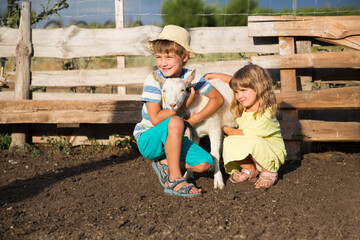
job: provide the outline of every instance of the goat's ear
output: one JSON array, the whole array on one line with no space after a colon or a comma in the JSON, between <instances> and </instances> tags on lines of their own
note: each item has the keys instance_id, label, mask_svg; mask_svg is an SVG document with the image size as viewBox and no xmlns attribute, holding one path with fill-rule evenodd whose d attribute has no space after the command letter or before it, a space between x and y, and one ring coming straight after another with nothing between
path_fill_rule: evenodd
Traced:
<instances>
[{"instance_id":1,"label":"goat's ear","mask_svg":"<svg viewBox=\"0 0 360 240\"><path fill-rule=\"evenodd\" d=\"M193 70L188 77L183 80L184 83L187 87L189 83L194 80L194 79L196 75L196 70Z\"/></svg>"},{"instance_id":2,"label":"goat's ear","mask_svg":"<svg viewBox=\"0 0 360 240\"><path fill-rule=\"evenodd\" d=\"M161 76L157 75L154 71L152 71L152 75L154 79L162 85L165 83L166 79Z\"/></svg>"}]
</instances>

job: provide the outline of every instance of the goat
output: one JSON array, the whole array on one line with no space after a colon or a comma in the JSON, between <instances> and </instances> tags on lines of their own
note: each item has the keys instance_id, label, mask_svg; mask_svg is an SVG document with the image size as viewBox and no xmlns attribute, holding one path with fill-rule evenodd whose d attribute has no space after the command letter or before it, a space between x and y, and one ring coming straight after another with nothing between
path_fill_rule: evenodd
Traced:
<instances>
[{"instance_id":1,"label":"goat","mask_svg":"<svg viewBox=\"0 0 360 240\"><path fill-rule=\"evenodd\" d=\"M219 165L223 136L222 129L222 125L235 126L235 122L230 110L230 105L233 95L232 91L228 84L219 79L208 80L222 95L224 99L223 105L212 115L200 123L191 128L191 138L195 143L199 144L200 138L205 136L209 136L210 142L210 154L212 155L214 163L213 165L214 177L214 188L223 189L224 185L223 179ZM186 98L187 92L186 90L189 84L195 78L196 70L193 70L185 79L175 78L170 78L166 79L153 72L153 78L162 85L162 95L163 95L166 107L173 111L179 110ZM198 94L192 103L182 115L182 117L192 113L196 113L202 110L206 105L209 100L205 95ZM186 171L185 176L188 179L193 177L192 173Z\"/></svg>"}]
</instances>

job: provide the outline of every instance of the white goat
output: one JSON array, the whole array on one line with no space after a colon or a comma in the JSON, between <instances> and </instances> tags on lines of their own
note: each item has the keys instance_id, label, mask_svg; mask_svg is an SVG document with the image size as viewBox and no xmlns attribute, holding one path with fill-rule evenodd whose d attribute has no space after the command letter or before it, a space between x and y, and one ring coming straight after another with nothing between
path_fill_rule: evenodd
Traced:
<instances>
[{"instance_id":1,"label":"white goat","mask_svg":"<svg viewBox=\"0 0 360 240\"><path fill-rule=\"evenodd\" d=\"M213 167L214 173L214 188L223 189L224 185L223 179L219 165L219 160L220 160L223 135L221 127L224 125L235 126L234 118L230 112L230 105L233 95L233 93L230 87L220 79L208 80L222 95L224 99L224 103L218 111L200 123L194 126L191 132L191 137L194 142L198 144L201 137L208 135L210 140L211 154L214 161ZM187 77L183 79L177 78L166 79L153 73L153 77L162 85L162 94L164 98L166 107L173 111L179 110L186 98L187 92L186 90L188 85L195 77L195 69ZM191 105L183 115L191 113L196 113L202 110L206 105L209 100L207 97L200 94L197 94ZM187 172L184 176L188 179L193 177L192 173Z\"/></svg>"}]
</instances>

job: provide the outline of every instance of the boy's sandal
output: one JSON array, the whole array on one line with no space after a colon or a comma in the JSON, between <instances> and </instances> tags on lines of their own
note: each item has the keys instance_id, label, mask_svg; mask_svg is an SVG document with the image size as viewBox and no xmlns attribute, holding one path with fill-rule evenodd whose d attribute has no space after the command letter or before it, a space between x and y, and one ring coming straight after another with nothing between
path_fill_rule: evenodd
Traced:
<instances>
[{"instance_id":1,"label":"boy's sandal","mask_svg":"<svg viewBox=\"0 0 360 240\"><path fill-rule=\"evenodd\" d=\"M243 168L242 167L241 172L237 171L235 171L231 174L230 179L231 182L234 183L238 183L246 181L250 181L255 178L256 178L259 172L257 171L259 170L251 171L247 169ZM238 176L237 177L237 179L234 179L234 175ZM248 177L244 175L245 174L249 175L248 176Z\"/></svg>"},{"instance_id":2,"label":"boy's sandal","mask_svg":"<svg viewBox=\"0 0 360 240\"><path fill-rule=\"evenodd\" d=\"M152 163L152 167L157 175L158 175L159 181L164 188L166 188L165 183L168 179L168 174L164 171L168 171L169 169L167 165L160 163L160 161L153 161Z\"/></svg>"},{"instance_id":3,"label":"boy's sandal","mask_svg":"<svg viewBox=\"0 0 360 240\"><path fill-rule=\"evenodd\" d=\"M186 182L186 180L184 177L180 177L171 182L171 181L168 180L167 182L168 186L164 188L166 189L163 191L167 194L180 196L185 197L189 197L201 195L201 191L200 193L189 193L191 188L195 187L195 185L191 183L189 183L180 188L176 191L174 189L177 185L183 182Z\"/></svg>"},{"instance_id":4,"label":"boy's sandal","mask_svg":"<svg viewBox=\"0 0 360 240\"><path fill-rule=\"evenodd\" d=\"M258 188L266 188L266 189L273 185L274 185L277 180L278 174L277 172L262 172L260 175L260 176L255 184L255 187ZM261 182L267 182L268 184L264 186L258 186L257 184Z\"/></svg>"}]
</instances>

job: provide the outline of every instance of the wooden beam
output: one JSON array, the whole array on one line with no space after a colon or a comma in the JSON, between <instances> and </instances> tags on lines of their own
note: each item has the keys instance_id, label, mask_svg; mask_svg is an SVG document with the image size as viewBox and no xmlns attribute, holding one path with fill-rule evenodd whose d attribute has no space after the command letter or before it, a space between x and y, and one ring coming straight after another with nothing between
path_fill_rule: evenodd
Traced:
<instances>
[{"instance_id":1,"label":"wooden beam","mask_svg":"<svg viewBox=\"0 0 360 240\"><path fill-rule=\"evenodd\" d=\"M18 100L21 99L29 99L30 81L30 71L32 50L31 23L31 1L23 1L22 6L20 22L18 40L16 48L16 74L15 85L14 98ZM27 131L26 126L17 126L13 131L11 135L11 139L12 139L10 147L11 150L15 149L17 146L24 147L26 141L27 135Z\"/></svg>"},{"instance_id":2,"label":"wooden beam","mask_svg":"<svg viewBox=\"0 0 360 240\"><path fill-rule=\"evenodd\" d=\"M280 69L281 92L296 92L297 90L296 73L296 69ZM279 55L286 55L295 54L295 41L293 37L279 37ZM289 160L289 159L296 160L301 160L301 150L299 141L286 141L285 144L286 150L292 154L288 155L286 159ZM298 121L298 110L282 110L282 119L287 120Z\"/></svg>"},{"instance_id":3,"label":"wooden beam","mask_svg":"<svg viewBox=\"0 0 360 240\"><path fill-rule=\"evenodd\" d=\"M34 92L32 95L32 99L35 100L57 100L61 101L66 100L83 100L100 101L104 100L119 101L140 101L141 99L141 95L139 94L131 94L133 95L128 94L124 95L114 94L104 94L98 93L94 94L86 93L69 93L47 92Z\"/></svg>"},{"instance_id":4,"label":"wooden beam","mask_svg":"<svg viewBox=\"0 0 360 240\"><path fill-rule=\"evenodd\" d=\"M337 45L346 47L351 48L356 50L360 50L360 36L351 36L341 39L337 39L319 38L315 38L316 40Z\"/></svg>"},{"instance_id":5,"label":"wooden beam","mask_svg":"<svg viewBox=\"0 0 360 240\"><path fill-rule=\"evenodd\" d=\"M88 29L72 26L64 28L48 29L33 29L32 36L33 34L34 57L50 57L67 59L81 57L107 56L130 55L138 55L149 56L153 53L147 48L147 41L156 38L161 33L162 28L155 26L148 25L136 27L119 29ZM255 44L253 38L249 37L247 27L242 26L240 27L210 27L190 28L189 31L191 38L191 46L195 53L205 54L212 53L254 52L257 53L278 53L278 43L273 41L267 42L264 40L261 45ZM6 57L15 56L16 38L18 30L2 27L0 29L0 57Z\"/></svg>"},{"instance_id":6,"label":"wooden beam","mask_svg":"<svg viewBox=\"0 0 360 240\"><path fill-rule=\"evenodd\" d=\"M36 87L48 86L49 87L63 87L96 86L131 86L140 84L143 85L146 77L155 68L151 67L133 67L135 68L113 69L88 69L80 70L58 71L32 71L32 79L31 86ZM231 74L235 73L239 69L250 62L247 60L234 60L230 61L222 61L198 63L189 63L185 65L191 69L196 69L197 73L204 75L210 71L215 72L221 72Z\"/></svg>"},{"instance_id":7,"label":"wooden beam","mask_svg":"<svg viewBox=\"0 0 360 240\"><path fill-rule=\"evenodd\" d=\"M360 16L343 16L339 17L335 16L321 17L305 17L283 16L248 16L248 26L249 36L254 37L277 37L296 36L317 37L333 39L340 39L351 36L360 35L360 29L359 24L360 20Z\"/></svg>"},{"instance_id":8,"label":"wooden beam","mask_svg":"<svg viewBox=\"0 0 360 240\"><path fill-rule=\"evenodd\" d=\"M314 120L300 120L298 121L280 121L281 130L284 140L296 140L310 142L324 142L328 141L343 142L360 142L360 122L330 122Z\"/></svg>"},{"instance_id":9,"label":"wooden beam","mask_svg":"<svg viewBox=\"0 0 360 240\"><path fill-rule=\"evenodd\" d=\"M13 101L0 100L0 123L4 124L23 123L43 123L47 124L68 123L93 123L97 124L114 123L133 123L141 121L141 113L142 103L139 101L63 101L59 105L59 101L33 100L11 100Z\"/></svg>"},{"instance_id":10,"label":"wooden beam","mask_svg":"<svg viewBox=\"0 0 360 240\"><path fill-rule=\"evenodd\" d=\"M123 0L115 0L115 9L116 29L123 29L124 27L124 4ZM117 56L117 68L125 68L126 66L125 56ZM121 95L125 95L126 93L126 87L124 86L118 86L117 91L118 94Z\"/></svg>"},{"instance_id":11,"label":"wooden beam","mask_svg":"<svg viewBox=\"0 0 360 240\"><path fill-rule=\"evenodd\" d=\"M255 56L251 57L251 62L259 65L265 68L270 69L276 69L283 68L281 69L304 68L345 68L360 69L360 51L347 51L345 52L331 52L321 53L299 54L279 55L259 56Z\"/></svg>"},{"instance_id":12,"label":"wooden beam","mask_svg":"<svg viewBox=\"0 0 360 240\"><path fill-rule=\"evenodd\" d=\"M309 91L289 92L277 94L276 95L277 102L281 110L282 109L311 110L340 109L360 109L360 87L346 87L342 88L334 88L317 90Z\"/></svg>"}]
</instances>

